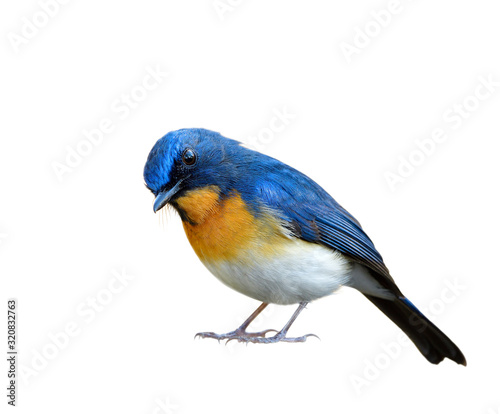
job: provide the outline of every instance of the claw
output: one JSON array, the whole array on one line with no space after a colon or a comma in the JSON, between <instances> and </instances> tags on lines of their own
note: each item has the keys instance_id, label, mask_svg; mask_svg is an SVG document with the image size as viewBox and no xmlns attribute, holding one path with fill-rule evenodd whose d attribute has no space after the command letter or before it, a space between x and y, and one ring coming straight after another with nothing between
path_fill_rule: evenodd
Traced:
<instances>
[{"instance_id":1,"label":"claw","mask_svg":"<svg viewBox=\"0 0 500 414\"><path fill-rule=\"evenodd\" d=\"M194 339L199 338L197 337L204 338L210 338L217 339L217 338L219 335L213 332L198 332L194 337Z\"/></svg>"},{"instance_id":2,"label":"claw","mask_svg":"<svg viewBox=\"0 0 500 414\"><path fill-rule=\"evenodd\" d=\"M238 340L238 338L234 337L235 338L230 338L226 340L225 345L227 346L228 343L233 340Z\"/></svg>"}]
</instances>

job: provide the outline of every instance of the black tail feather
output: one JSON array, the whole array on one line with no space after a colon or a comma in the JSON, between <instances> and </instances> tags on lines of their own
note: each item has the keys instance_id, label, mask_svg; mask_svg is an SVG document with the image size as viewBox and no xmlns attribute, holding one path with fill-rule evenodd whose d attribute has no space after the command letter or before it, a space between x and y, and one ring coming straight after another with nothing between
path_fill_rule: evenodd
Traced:
<instances>
[{"instance_id":1,"label":"black tail feather","mask_svg":"<svg viewBox=\"0 0 500 414\"><path fill-rule=\"evenodd\" d=\"M384 299L365 294L365 296L387 316L400 328L402 329L428 361L434 364L440 363L445 357L454 361L459 364L466 366L466 359L458 347L438 328L421 313L410 301L404 297L400 297L394 300Z\"/></svg>"}]
</instances>

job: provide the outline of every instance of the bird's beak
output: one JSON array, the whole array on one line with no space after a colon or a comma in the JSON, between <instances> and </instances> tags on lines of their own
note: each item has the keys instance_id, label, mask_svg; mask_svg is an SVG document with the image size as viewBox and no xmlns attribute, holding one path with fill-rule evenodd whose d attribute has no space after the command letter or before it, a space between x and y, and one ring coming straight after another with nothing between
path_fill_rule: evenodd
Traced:
<instances>
[{"instance_id":1,"label":"bird's beak","mask_svg":"<svg viewBox=\"0 0 500 414\"><path fill-rule=\"evenodd\" d=\"M179 180L170 190L163 191L158 194L154 202L153 208L155 213L164 207L180 189L183 180Z\"/></svg>"}]
</instances>

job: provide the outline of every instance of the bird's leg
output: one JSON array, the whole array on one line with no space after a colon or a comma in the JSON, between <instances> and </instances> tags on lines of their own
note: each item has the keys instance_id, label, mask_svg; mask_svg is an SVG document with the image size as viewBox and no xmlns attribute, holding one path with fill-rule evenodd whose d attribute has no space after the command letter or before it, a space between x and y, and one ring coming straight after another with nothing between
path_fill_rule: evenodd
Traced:
<instances>
[{"instance_id":1,"label":"bird's leg","mask_svg":"<svg viewBox=\"0 0 500 414\"><path fill-rule=\"evenodd\" d=\"M310 334L304 335L300 337L291 337L293 338L285 337L289 329L298 316L306 306L308 302L301 302L299 306L294 313L290 319L282 329L275 335L271 337L255 337L229 338L228 340L236 339L240 342L265 343L288 342L305 342L308 337L311 336L317 337L319 339L316 335Z\"/></svg>"},{"instance_id":2,"label":"bird's leg","mask_svg":"<svg viewBox=\"0 0 500 414\"><path fill-rule=\"evenodd\" d=\"M296 342L304 342L308 336L317 336L313 334L308 334L301 337L295 338L286 338L286 335L289 329L298 316L302 311L307 306L308 302L301 302L296 310L290 319L282 329L282 330L275 335L275 337L279 337L281 341Z\"/></svg>"},{"instance_id":3,"label":"bird's leg","mask_svg":"<svg viewBox=\"0 0 500 414\"><path fill-rule=\"evenodd\" d=\"M262 303L256 311L236 330L225 334L216 334L212 332L207 332L199 333L194 337L209 338L213 338L218 340L227 339L227 341L236 340L239 342L265 343L288 342L305 342L309 336L318 337L313 334L309 334L298 337L285 337L289 329L298 316L306 306L308 302L301 302L299 306L284 327L278 332L276 330L270 329L260 332L250 333L245 330L255 318L267 307L268 303ZM265 337L266 333L271 331L277 332L273 337Z\"/></svg>"},{"instance_id":4,"label":"bird's leg","mask_svg":"<svg viewBox=\"0 0 500 414\"><path fill-rule=\"evenodd\" d=\"M224 339L230 340L233 339L239 339L241 338L244 342L243 338L260 337L265 337L266 333L271 331L278 332L273 329L269 329L264 331L258 332L246 332L246 330L250 324L268 305L268 303L262 303L243 323L241 326L234 331L224 334L217 334L213 332L205 332L197 333L195 337L207 338L211 338L219 340Z\"/></svg>"}]
</instances>

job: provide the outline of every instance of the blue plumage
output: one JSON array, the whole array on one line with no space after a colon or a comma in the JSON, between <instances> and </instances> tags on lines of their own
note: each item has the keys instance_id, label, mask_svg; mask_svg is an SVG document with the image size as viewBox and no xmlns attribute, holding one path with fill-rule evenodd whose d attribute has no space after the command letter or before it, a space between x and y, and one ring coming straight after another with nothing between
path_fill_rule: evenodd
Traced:
<instances>
[{"instance_id":1,"label":"blue plumage","mask_svg":"<svg viewBox=\"0 0 500 414\"><path fill-rule=\"evenodd\" d=\"M191 145L200 155L197 168L192 170L184 191L192 188L213 185L221 187L223 197L235 190L239 193L255 215L259 216L263 205L272 209L286 222L294 235L306 241L323 244L337 250L366 265L385 276L389 275L382 258L355 218L344 209L321 187L314 181L302 173L276 159L244 147L237 141L228 139L217 133L202 129L188 129L171 132L158 141L150 153L144 175L146 183L155 195L165 186L164 176L170 171L169 183L173 182L183 173L175 168L188 169L176 162L186 145Z\"/></svg>"}]
</instances>

